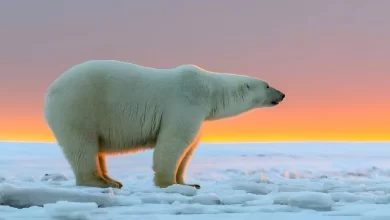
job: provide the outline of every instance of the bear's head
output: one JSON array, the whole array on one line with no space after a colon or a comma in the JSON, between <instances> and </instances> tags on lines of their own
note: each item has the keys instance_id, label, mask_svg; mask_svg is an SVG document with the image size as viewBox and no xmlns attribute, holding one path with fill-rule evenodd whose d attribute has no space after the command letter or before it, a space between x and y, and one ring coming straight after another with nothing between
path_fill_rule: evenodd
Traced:
<instances>
[{"instance_id":1,"label":"bear's head","mask_svg":"<svg viewBox=\"0 0 390 220\"><path fill-rule=\"evenodd\" d=\"M232 74L218 74L218 88L215 92L215 104L209 117L208 120L212 120L234 116L256 108L271 107L278 105L285 97L285 94L277 89L272 87L265 81L254 77Z\"/></svg>"},{"instance_id":2,"label":"bear's head","mask_svg":"<svg viewBox=\"0 0 390 220\"><path fill-rule=\"evenodd\" d=\"M253 107L257 108L266 107L270 107L278 105L285 97L285 94L277 89L272 87L266 82L256 78L248 77L242 81L239 86L238 95L243 97L245 99L245 103L252 103Z\"/></svg>"}]
</instances>

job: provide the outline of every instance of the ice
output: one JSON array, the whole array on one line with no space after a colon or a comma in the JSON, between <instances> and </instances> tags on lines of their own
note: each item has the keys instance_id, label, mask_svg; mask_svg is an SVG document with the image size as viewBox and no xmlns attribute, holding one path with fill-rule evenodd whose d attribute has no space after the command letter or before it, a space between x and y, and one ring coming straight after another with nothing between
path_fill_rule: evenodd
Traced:
<instances>
[{"instance_id":1,"label":"ice","mask_svg":"<svg viewBox=\"0 0 390 220\"><path fill-rule=\"evenodd\" d=\"M4 183L0 185L0 204L18 208L22 208L34 206L42 206L48 203L54 203L58 201L86 202L94 202L103 207L117 205L115 199L108 194L95 194L79 190L62 188L53 188L48 186L30 187L20 187L9 184Z\"/></svg>"},{"instance_id":2,"label":"ice","mask_svg":"<svg viewBox=\"0 0 390 220\"><path fill-rule=\"evenodd\" d=\"M334 203L331 196L327 194L323 193L311 192L297 192L299 193L295 193L289 197L288 201L288 205L306 209L311 209L318 210L329 211L331 210Z\"/></svg>"},{"instance_id":3,"label":"ice","mask_svg":"<svg viewBox=\"0 0 390 220\"><path fill-rule=\"evenodd\" d=\"M386 220L390 219L390 211L387 207L379 210L377 209L369 211L366 212L362 214L362 220Z\"/></svg>"},{"instance_id":4,"label":"ice","mask_svg":"<svg viewBox=\"0 0 390 220\"><path fill-rule=\"evenodd\" d=\"M215 193L205 194L197 195L192 198L192 203L196 203L204 205L217 205L221 204L221 198L217 195Z\"/></svg>"},{"instance_id":5,"label":"ice","mask_svg":"<svg viewBox=\"0 0 390 220\"><path fill-rule=\"evenodd\" d=\"M184 185L180 185L176 184L162 189L165 193L179 193L183 195L192 196L194 196L197 192L197 190L193 187Z\"/></svg>"},{"instance_id":6,"label":"ice","mask_svg":"<svg viewBox=\"0 0 390 220\"><path fill-rule=\"evenodd\" d=\"M261 195L265 195L271 192L272 190L267 184L257 183L239 183L235 185L234 184L232 188L238 190L243 190L249 193Z\"/></svg>"},{"instance_id":7,"label":"ice","mask_svg":"<svg viewBox=\"0 0 390 220\"><path fill-rule=\"evenodd\" d=\"M168 220L183 219L194 220L199 218L203 220L220 219L297 219L301 220L324 219L361 220L390 219L388 208L390 201L390 150L388 143L262 143L240 144L200 144L188 166L186 177L188 183L201 185L201 189L182 185L175 185L162 189L153 186L152 158L152 150L132 155L107 157L109 175L125 184L122 189L100 188L75 186L75 179L57 144L25 143L0 143L0 220L33 219L47 219L70 220L143 219Z\"/></svg>"},{"instance_id":8,"label":"ice","mask_svg":"<svg viewBox=\"0 0 390 220\"><path fill-rule=\"evenodd\" d=\"M99 206L95 203L89 202L84 203L76 202L72 202L60 201L53 204L45 204L44 207L45 211L47 212L49 216L53 218L64 219L89 219L90 217L89 213L92 211L96 210Z\"/></svg>"},{"instance_id":9,"label":"ice","mask_svg":"<svg viewBox=\"0 0 390 220\"><path fill-rule=\"evenodd\" d=\"M49 181L56 182L61 181L65 181L69 180L62 174L56 173L54 174L45 174L44 177L41 178L41 181Z\"/></svg>"}]
</instances>

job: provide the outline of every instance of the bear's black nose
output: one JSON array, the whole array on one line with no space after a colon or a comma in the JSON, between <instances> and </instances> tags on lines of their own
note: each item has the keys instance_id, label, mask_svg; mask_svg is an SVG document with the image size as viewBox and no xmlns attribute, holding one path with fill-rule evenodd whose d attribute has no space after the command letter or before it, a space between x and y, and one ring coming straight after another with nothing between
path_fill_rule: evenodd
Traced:
<instances>
[{"instance_id":1,"label":"bear's black nose","mask_svg":"<svg viewBox=\"0 0 390 220\"><path fill-rule=\"evenodd\" d=\"M281 99L282 101L285 97L285 94L283 93L282 92Z\"/></svg>"}]
</instances>

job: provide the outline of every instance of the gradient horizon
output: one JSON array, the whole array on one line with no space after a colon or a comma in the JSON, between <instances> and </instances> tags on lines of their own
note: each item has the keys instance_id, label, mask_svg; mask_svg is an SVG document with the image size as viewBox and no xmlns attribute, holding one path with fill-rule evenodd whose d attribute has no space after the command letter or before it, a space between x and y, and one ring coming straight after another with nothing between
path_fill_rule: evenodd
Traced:
<instances>
[{"instance_id":1,"label":"gradient horizon","mask_svg":"<svg viewBox=\"0 0 390 220\"><path fill-rule=\"evenodd\" d=\"M243 74L262 78L286 94L286 98L278 107L254 110L237 117L205 123L202 130L202 142L305 141L390 141L390 60L390 1L380 0L369 1L357 0L333 1L267 1L253 0L239 1L227 0L222 2L169 0L163 1L118 1L112 2L99 0L78 2L40 0L36 1L4 1L0 3L0 30L2 34L0 41L0 141L55 141L43 118L42 107L45 90L62 72L74 65L92 59L114 59L157 68L168 68L190 63L211 71Z\"/></svg>"}]
</instances>

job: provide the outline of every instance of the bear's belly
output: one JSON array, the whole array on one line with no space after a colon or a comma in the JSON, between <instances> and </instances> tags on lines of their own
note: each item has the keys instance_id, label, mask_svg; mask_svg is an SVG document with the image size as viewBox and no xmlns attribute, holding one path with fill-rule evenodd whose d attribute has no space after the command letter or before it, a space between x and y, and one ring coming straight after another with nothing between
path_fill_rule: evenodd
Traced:
<instances>
[{"instance_id":1,"label":"bear's belly","mask_svg":"<svg viewBox=\"0 0 390 220\"><path fill-rule=\"evenodd\" d=\"M147 150L150 150L154 148L156 144L156 140L155 139L151 139L146 141L141 141L138 143L110 143L106 141L103 139L100 140L100 144L99 153L101 153L107 155L129 154L135 153Z\"/></svg>"},{"instance_id":2,"label":"bear's belly","mask_svg":"<svg viewBox=\"0 0 390 220\"><path fill-rule=\"evenodd\" d=\"M162 110L157 101L145 101L151 99L142 100L133 98L131 102L119 103L112 103L105 105L107 107L97 114L97 132L99 140L100 152L107 154L120 154L133 153L149 149L154 149L160 129L162 117Z\"/></svg>"}]
</instances>

